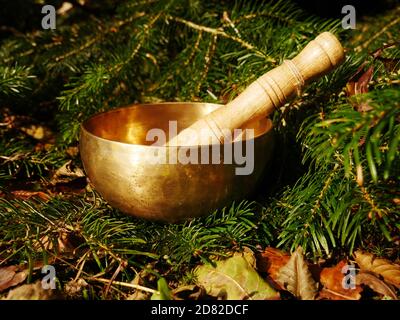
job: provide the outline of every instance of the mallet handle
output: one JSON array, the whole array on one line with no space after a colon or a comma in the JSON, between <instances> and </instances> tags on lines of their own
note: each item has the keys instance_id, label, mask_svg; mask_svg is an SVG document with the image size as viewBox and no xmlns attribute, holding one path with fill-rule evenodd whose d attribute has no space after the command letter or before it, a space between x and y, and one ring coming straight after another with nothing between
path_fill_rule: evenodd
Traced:
<instances>
[{"instance_id":1,"label":"mallet handle","mask_svg":"<svg viewBox=\"0 0 400 320\"><path fill-rule=\"evenodd\" d=\"M329 72L338 66L344 59L344 50L338 39L332 33L324 32L311 41L298 55L291 60L286 60L279 66L263 75L252 83L238 96L226 105L207 115L186 129L182 130L176 137L169 141L169 145L192 145L207 144L211 142L207 136L207 132L213 136L213 142L219 141L223 143L224 139L229 139L233 129L242 127L247 123L267 116L285 103L295 92L299 93L305 84ZM194 132L200 133L194 136Z\"/></svg>"}]
</instances>

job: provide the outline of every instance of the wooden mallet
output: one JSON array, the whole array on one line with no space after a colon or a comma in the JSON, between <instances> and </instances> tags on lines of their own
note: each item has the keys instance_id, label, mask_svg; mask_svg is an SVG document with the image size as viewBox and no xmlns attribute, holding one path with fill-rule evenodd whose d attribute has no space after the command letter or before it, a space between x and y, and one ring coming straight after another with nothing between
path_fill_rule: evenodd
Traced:
<instances>
[{"instance_id":1,"label":"wooden mallet","mask_svg":"<svg viewBox=\"0 0 400 320\"><path fill-rule=\"evenodd\" d=\"M207 145L214 143L222 143L232 140L233 129L244 128L250 123L267 116L286 102L292 96L296 93L300 93L305 84L329 72L341 64L344 59L344 50L338 39L331 32L323 32L312 41L292 60L286 60L279 66L261 76L247 87L242 93L229 103L203 117L171 139L167 144L171 146L184 146Z\"/></svg>"}]
</instances>

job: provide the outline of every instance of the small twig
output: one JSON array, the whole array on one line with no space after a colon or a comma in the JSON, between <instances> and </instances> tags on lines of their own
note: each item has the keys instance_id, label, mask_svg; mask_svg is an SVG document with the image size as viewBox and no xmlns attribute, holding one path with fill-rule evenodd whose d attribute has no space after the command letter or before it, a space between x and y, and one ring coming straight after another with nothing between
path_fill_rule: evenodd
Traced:
<instances>
[{"instance_id":1,"label":"small twig","mask_svg":"<svg viewBox=\"0 0 400 320\"><path fill-rule=\"evenodd\" d=\"M189 58L184 62L183 66L186 67L189 65L189 64L193 59L195 55L197 50L198 50L200 42L202 38L202 32L201 30L198 34L198 36L194 45L192 48ZM178 69L178 73L180 70L182 69ZM171 78L173 77L171 74Z\"/></svg>"},{"instance_id":2,"label":"small twig","mask_svg":"<svg viewBox=\"0 0 400 320\"><path fill-rule=\"evenodd\" d=\"M204 81L206 78L209 71L209 68L211 64L212 58L215 52L218 35L214 35L211 41L210 42L209 47L205 56L205 63L203 72L201 75L200 80L197 85L195 92L196 95L200 92L201 86Z\"/></svg>"},{"instance_id":3,"label":"small twig","mask_svg":"<svg viewBox=\"0 0 400 320\"><path fill-rule=\"evenodd\" d=\"M81 262L81 264L76 275L74 279L74 281L77 281L82 273L83 269L87 259L87 257L90 251L86 251L83 256L78 260L77 265L78 266Z\"/></svg>"},{"instance_id":4,"label":"small twig","mask_svg":"<svg viewBox=\"0 0 400 320\"><path fill-rule=\"evenodd\" d=\"M333 177L336 173L336 169L337 170L339 166L337 162L328 178L324 183L324 185L314 204L313 208L311 209L311 213L314 215L319 208L320 208L321 202L325 194L329 187Z\"/></svg>"},{"instance_id":5,"label":"small twig","mask_svg":"<svg viewBox=\"0 0 400 320\"><path fill-rule=\"evenodd\" d=\"M378 215L379 218L382 218L383 214L383 210L377 207L372 197L364 186L356 184L359 186L364 198L368 203L371 207L373 212ZM370 211L369 218L372 218L371 212Z\"/></svg>"},{"instance_id":6,"label":"small twig","mask_svg":"<svg viewBox=\"0 0 400 320\"><path fill-rule=\"evenodd\" d=\"M397 18L393 20L388 24L384 27L378 32L371 37L365 42L357 47L357 48L354 50L359 51L366 48L370 43L376 39L390 28L399 23L400 23L400 17L397 17Z\"/></svg>"},{"instance_id":7,"label":"small twig","mask_svg":"<svg viewBox=\"0 0 400 320\"><path fill-rule=\"evenodd\" d=\"M117 285L135 289L147 292L154 294L154 293L158 293L158 291L153 289L149 288L139 285L124 282L116 281L112 281L112 283L115 285ZM95 281L103 283L109 284L111 281L111 280L103 278L98 278L90 277L86 279L88 280Z\"/></svg>"},{"instance_id":8,"label":"small twig","mask_svg":"<svg viewBox=\"0 0 400 320\"><path fill-rule=\"evenodd\" d=\"M141 12L137 13L133 16L125 20L119 21L117 22L115 26L111 27L105 32L100 34L88 41L84 44L78 48L72 50L62 55L55 58L55 62L59 62L69 57L79 53L89 48L95 44L97 42L104 38L104 36L112 32L116 32L122 27L128 24L134 20L138 18L142 17L146 14L144 12Z\"/></svg>"},{"instance_id":9,"label":"small twig","mask_svg":"<svg viewBox=\"0 0 400 320\"><path fill-rule=\"evenodd\" d=\"M181 18L168 15L166 18L183 24L191 28L199 31L203 31L208 33L226 38L234 41L238 43L242 46L249 50L254 51L264 56L266 60L270 62L275 64L276 60L275 59L271 57L266 55L254 46L246 41L241 39L238 37L230 35L225 32L224 32L222 28L213 28L201 25L195 23Z\"/></svg>"},{"instance_id":10,"label":"small twig","mask_svg":"<svg viewBox=\"0 0 400 320\"><path fill-rule=\"evenodd\" d=\"M225 21L235 32L240 39L241 37L239 30L236 27L235 25L229 17L228 13L229 12L225 11L223 13L223 21Z\"/></svg>"},{"instance_id":11,"label":"small twig","mask_svg":"<svg viewBox=\"0 0 400 320\"><path fill-rule=\"evenodd\" d=\"M290 25L293 25L295 21L291 19L285 18L282 16L280 16L269 13L263 12L265 13L255 13L249 14L239 17L232 22L235 24L237 24L244 20L250 20L256 18L263 17L267 17L282 21Z\"/></svg>"},{"instance_id":12,"label":"small twig","mask_svg":"<svg viewBox=\"0 0 400 320\"><path fill-rule=\"evenodd\" d=\"M126 261L121 261L118 266L116 270L112 276L110 280L110 282L107 286L104 293L104 297L106 297L108 294L110 288L115 279L121 271L125 268L127 264Z\"/></svg>"},{"instance_id":13,"label":"small twig","mask_svg":"<svg viewBox=\"0 0 400 320\"><path fill-rule=\"evenodd\" d=\"M27 155L23 153L19 153L17 152L10 156L0 156L0 159L4 159L5 161L4 163L16 161L22 159Z\"/></svg>"},{"instance_id":14,"label":"small twig","mask_svg":"<svg viewBox=\"0 0 400 320\"><path fill-rule=\"evenodd\" d=\"M149 33L149 30L153 25L159 19L161 15L161 13L159 13L147 24L144 26L142 39L139 42L127 60L117 64L111 68L110 72L119 72L123 66L128 64L131 60L132 61L143 45Z\"/></svg>"}]
</instances>

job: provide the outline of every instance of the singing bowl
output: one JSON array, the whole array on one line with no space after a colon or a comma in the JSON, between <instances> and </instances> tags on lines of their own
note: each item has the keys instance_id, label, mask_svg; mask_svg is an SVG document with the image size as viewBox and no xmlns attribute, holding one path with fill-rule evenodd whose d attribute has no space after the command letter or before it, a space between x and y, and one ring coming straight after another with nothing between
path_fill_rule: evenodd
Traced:
<instances>
[{"instance_id":1,"label":"singing bowl","mask_svg":"<svg viewBox=\"0 0 400 320\"><path fill-rule=\"evenodd\" d=\"M217 104L201 103L178 103L165 103L133 105L98 114L88 119L81 125L80 144L80 153L84 168L91 183L110 205L128 214L141 218L171 222L175 222L209 213L216 209L224 207L233 201L245 198L257 185L262 177L272 152L273 144L272 123L266 118L252 125L255 134L253 139L231 142L233 150L241 144L243 155L246 149L244 143L254 142L254 169L250 175L238 175L236 169L241 166L236 160L230 161L224 153L224 145L208 146L211 160L212 148L220 149L220 162L210 160L209 164L195 163L184 164L179 161L175 163L155 163L148 160L158 152L165 152L169 157L178 147L164 146L155 146L153 141L147 141L146 136L150 129L159 128L168 133L169 121L177 121L178 132L187 127L208 113L221 106ZM199 157L204 146L190 146L198 152Z\"/></svg>"}]
</instances>

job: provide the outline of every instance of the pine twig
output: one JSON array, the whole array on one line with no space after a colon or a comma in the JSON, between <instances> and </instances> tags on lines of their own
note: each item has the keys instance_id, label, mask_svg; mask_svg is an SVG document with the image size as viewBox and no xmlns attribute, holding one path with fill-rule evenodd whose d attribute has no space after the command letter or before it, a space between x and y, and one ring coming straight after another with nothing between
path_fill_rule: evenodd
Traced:
<instances>
[{"instance_id":1,"label":"pine twig","mask_svg":"<svg viewBox=\"0 0 400 320\"><path fill-rule=\"evenodd\" d=\"M175 17L168 15L166 19L172 20L185 25L191 28L196 30L205 32L225 38L229 39L238 43L242 46L247 49L255 52L262 55L265 59L267 61L275 65L277 60L265 54L255 47L255 46L240 38L239 37L230 35L223 31L223 28L213 28L197 24L179 17Z\"/></svg>"},{"instance_id":2,"label":"pine twig","mask_svg":"<svg viewBox=\"0 0 400 320\"><path fill-rule=\"evenodd\" d=\"M153 294L158 293L158 291L150 288L139 285L134 284L130 283L123 282L117 281L112 281L113 284L126 287L151 293ZM87 280L91 281L95 281L107 284L111 284L111 280L103 278L90 277L86 277Z\"/></svg>"}]
</instances>

